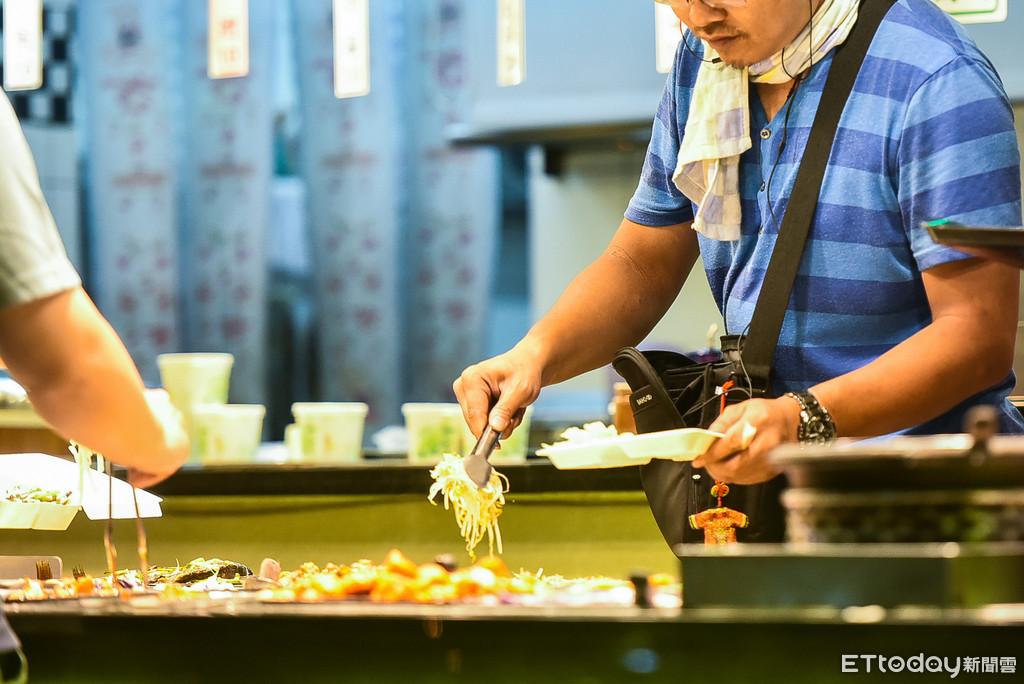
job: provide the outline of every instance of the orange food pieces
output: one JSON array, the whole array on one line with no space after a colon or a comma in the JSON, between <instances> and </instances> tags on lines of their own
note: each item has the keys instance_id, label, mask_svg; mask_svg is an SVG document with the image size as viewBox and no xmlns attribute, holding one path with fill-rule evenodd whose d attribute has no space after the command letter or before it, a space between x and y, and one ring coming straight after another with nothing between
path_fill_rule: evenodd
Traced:
<instances>
[{"instance_id":1,"label":"orange food pieces","mask_svg":"<svg viewBox=\"0 0 1024 684\"><path fill-rule=\"evenodd\" d=\"M360 568L352 570L341 579L342 593L346 595L364 595L372 593L380 580L381 573L375 569Z\"/></svg>"},{"instance_id":2,"label":"orange food pieces","mask_svg":"<svg viewBox=\"0 0 1024 684\"><path fill-rule=\"evenodd\" d=\"M498 556L492 554L481 557L475 564L475 566L485 568L492 571L496 577L509 578L513 575L503 560Z\"/></svg>"},{"instance_id":3,"label":"orange food pieces","mask_svg":"<svg viewBox=\"0 0 1024 684\"><path fill-rule=\"evenodd\" d=\"M417 586L427 586L431 584L451 584L451 579L448 571L443 567L436 563L426 563L418 566L415 574L414 579Z\"/></svg>"},{"instance_id":4,"label":"orange food pieces","mask_svg":"<svg viewBox=\"0 0 1024 684\"><path fill-rule=\"evenodd\" d=\"M418 564L397 549L391 549L379 565L365 558L347 566L328 564L322 569L309 562L293 572L281 572L280 588L271 590L264 596L267 600L288 601L322 601L361 598L380 603L406 602L426 604L441 604L459 602L520 602L531 606L544 601L568 600L576 604L591 597L595 601L622 601L624 593L618 590L628 587L628 581L599 576L573 579L524 571L511 572L504 560L496 555L485 555L470 566L450 569L438 561ZM678 585L678 580L667 574L651 575L651 585L670 587Z\"/></svg>"},{"instance_id":5,"label":"orange food pieces","mask_svg":"<svg viewBox=\"0 0 1024 684\"><path fill-rule=\"evenodd\" d=\"M344 580L336 575L325 572L321 572L311 578L311 586L317 591L326 596L335 596L347 593Z\"/></svg>"},{"instance_id":6,"label":"orange food pieces","mask_svg":"<svg viewBox=\"0 0 1024 684\"><path fill-rule=\"evenodd\" d=\"M79 596L84 595L90 595L96 593L96 588L94 580L91 577L85 576L75 580L74 585L74 594Z\"/></svg>"},{"instance_id":7,"label":"orange food pieces","mask_svg":"<svg viewBox=\"0 0 1024 684\"><path fill-rule=\"evenodd\" d=\"M420 603L444 603L457 598L457 592L449 572L442 566L436 563L427 563L419 566L415 577L410 587L410 600Z\"/></svg>"},{"instance_id":8,"label":"orange food pieces","mask_svg":"<svg viewBox=\"0 0 1024 684\"><path fill-rule=\"evenodd\" d=\"M416 576L417 570L417 564L406 556L400 550L392 548L388 553L384 562L384 567L390 572L406 576L411 578Z\"/></svg>"},{"instance_id":9,"label":"orange food pieces","mask_svg":"<svg viewBox=\"0 0 1024 684\"><path fill-rule=\"evenodd\" d=\"M404 575L392 574L380 579L369 593L370 599L376 602L396 602L410 599L412 580Z\"/></svg>"},{"instance_id":10,"label":"orange food pieces","mask_svg":"<svg viewBox=\"0 0 1024 684\"><path fill-rule=\"evenodd\" d=\"M452 573L452 580L456 588L457 594L460 598L476 597L495 592L498 587L498 579L490 569L475 565L468 568L458 570Z\"/></svg>"},{"instance_id":11,"label":"orange food pieces","mask_svg":"<svg viewBox=\"0 0 1024 684\"><path fill-rule=\"evenodd\" d=\"M678 580L672 575L668 573L656 573L648 576L648 584L651 586L669 586L678 583Z\"/></svg>"}]
</instances>

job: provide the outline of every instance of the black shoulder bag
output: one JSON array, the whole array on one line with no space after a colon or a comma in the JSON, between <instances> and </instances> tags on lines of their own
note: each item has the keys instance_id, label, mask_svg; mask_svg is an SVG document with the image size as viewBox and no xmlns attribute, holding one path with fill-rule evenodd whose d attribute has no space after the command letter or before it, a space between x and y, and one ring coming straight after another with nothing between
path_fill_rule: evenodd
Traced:
<instances>
[{"instance_id":1,"label":"black shoulder bag","mask_svg":"<svg viewBox=\"0 0 1024 684\"><path fill-rule=\"evenodd\" d=\"M773 253L766 273L747 335L726 335L721 338L722 360L700 364L672 351L641 351L628 346L617 353L612 365L631 387L630 401L638 434L688 427L707 428L718 416L723 403L730 404L754 397L773 397L770 372L786 309L818 201L818 195L839 120L875 31L895 0L863 0L857 21L847 40L837 48ZM641 468L641 479L653 514L668 545L703 542L705 533L688 525L689 516L717 506L718 498L711 493L713 480L703 469L695 469L688 463L655 458ZM740 542L782 542L785 536L785 519L779 496L786 483L782 475L767 482L749 486L731 485L724 505L748 515L749 525L736 531Z\"/></svg>"}]
</instances>

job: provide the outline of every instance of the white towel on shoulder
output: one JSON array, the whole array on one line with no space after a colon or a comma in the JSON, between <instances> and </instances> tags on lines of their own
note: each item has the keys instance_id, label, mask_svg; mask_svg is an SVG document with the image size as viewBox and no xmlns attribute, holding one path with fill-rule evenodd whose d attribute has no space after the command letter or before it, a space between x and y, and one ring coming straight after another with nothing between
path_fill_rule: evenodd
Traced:
<instances>
[{"instance_id":1,"label":"white towel on shoulder","mask_svg":"<svg viewBox=\"0 0 1024 684\"><path fill-rule=\"evenodd\" d=\"M739 159L741 154L751 147L749 113L749 82L784 83L805 70L846 39L857 19L859 0L825 0L814 15L813 19L790 44L778 53L749 67L737 68L721 62L705 61L699 70L688 114L685 134L680 146L673 181L683 194L699 206L692 227L709 238L727 241L740 238L741 208L739 185ZM716 60L718 53L705 45L704 60Z\"/></svg>"}]
</instances>

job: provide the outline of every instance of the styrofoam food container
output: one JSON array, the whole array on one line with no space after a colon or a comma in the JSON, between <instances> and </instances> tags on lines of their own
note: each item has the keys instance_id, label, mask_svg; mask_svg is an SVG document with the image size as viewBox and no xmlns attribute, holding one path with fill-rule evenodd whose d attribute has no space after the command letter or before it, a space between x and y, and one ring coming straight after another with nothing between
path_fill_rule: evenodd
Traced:
<instances>
[{"instance_id":1,"label":"styrofoam food container","mask_svg":"<svg viewBox=\"0 0 1024 684\"><path fill-rule=\"evenodd\" d=\"M690 461L705 452L722 434L697 428L685 428L637 435L625 433L616 437L597 439L589 442L577 443L568 442L554 444L541 449L537 453L548 457L558 469L604 468L629 466L646 464L654 458L659 458L678 461Z\"/></svg>"}]
</instances>

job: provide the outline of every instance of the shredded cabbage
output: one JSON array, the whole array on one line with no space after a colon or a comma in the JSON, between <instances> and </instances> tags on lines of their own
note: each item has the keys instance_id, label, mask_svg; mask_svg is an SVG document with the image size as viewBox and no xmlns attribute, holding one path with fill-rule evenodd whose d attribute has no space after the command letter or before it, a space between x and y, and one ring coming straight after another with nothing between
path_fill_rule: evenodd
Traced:
<instances>
[{"instance_id":1,"label":"shredded cabbage","mask_svg":"<svg viewBox=\"0 0 1024 684\"><path fill-rule=\"evenodd\" d=\"M493 555L496 544L499 555L502 551L502 543L498 521L504 501L504 494L508 489L508 479L494 469L487 484L481 490L467 475L462 458L458 455L444 454L441 461L429 472L434 481L427 498L436 506L435 496L443 492L444 509L453 508L461 535L465 539L467 551L472 559L476 559L475 549L486 533L489 543L489 553Z\"/></svg>"},{"instance_id":2,"label":"shredded cabbage","mask_svg":"<svg viewBox=\"0 0 1024 684\"><path fill-rule=\"evenodd\" d=\"M593 443L618 437L633 436L632 433L624 433L620 435L613 425L606 426L601 420L584 424L582 428L573 426L567 429L560 435L561 440L552 444L542 444L543 448L566 446L576 446Z\"/></svg>"}]
</instances>

